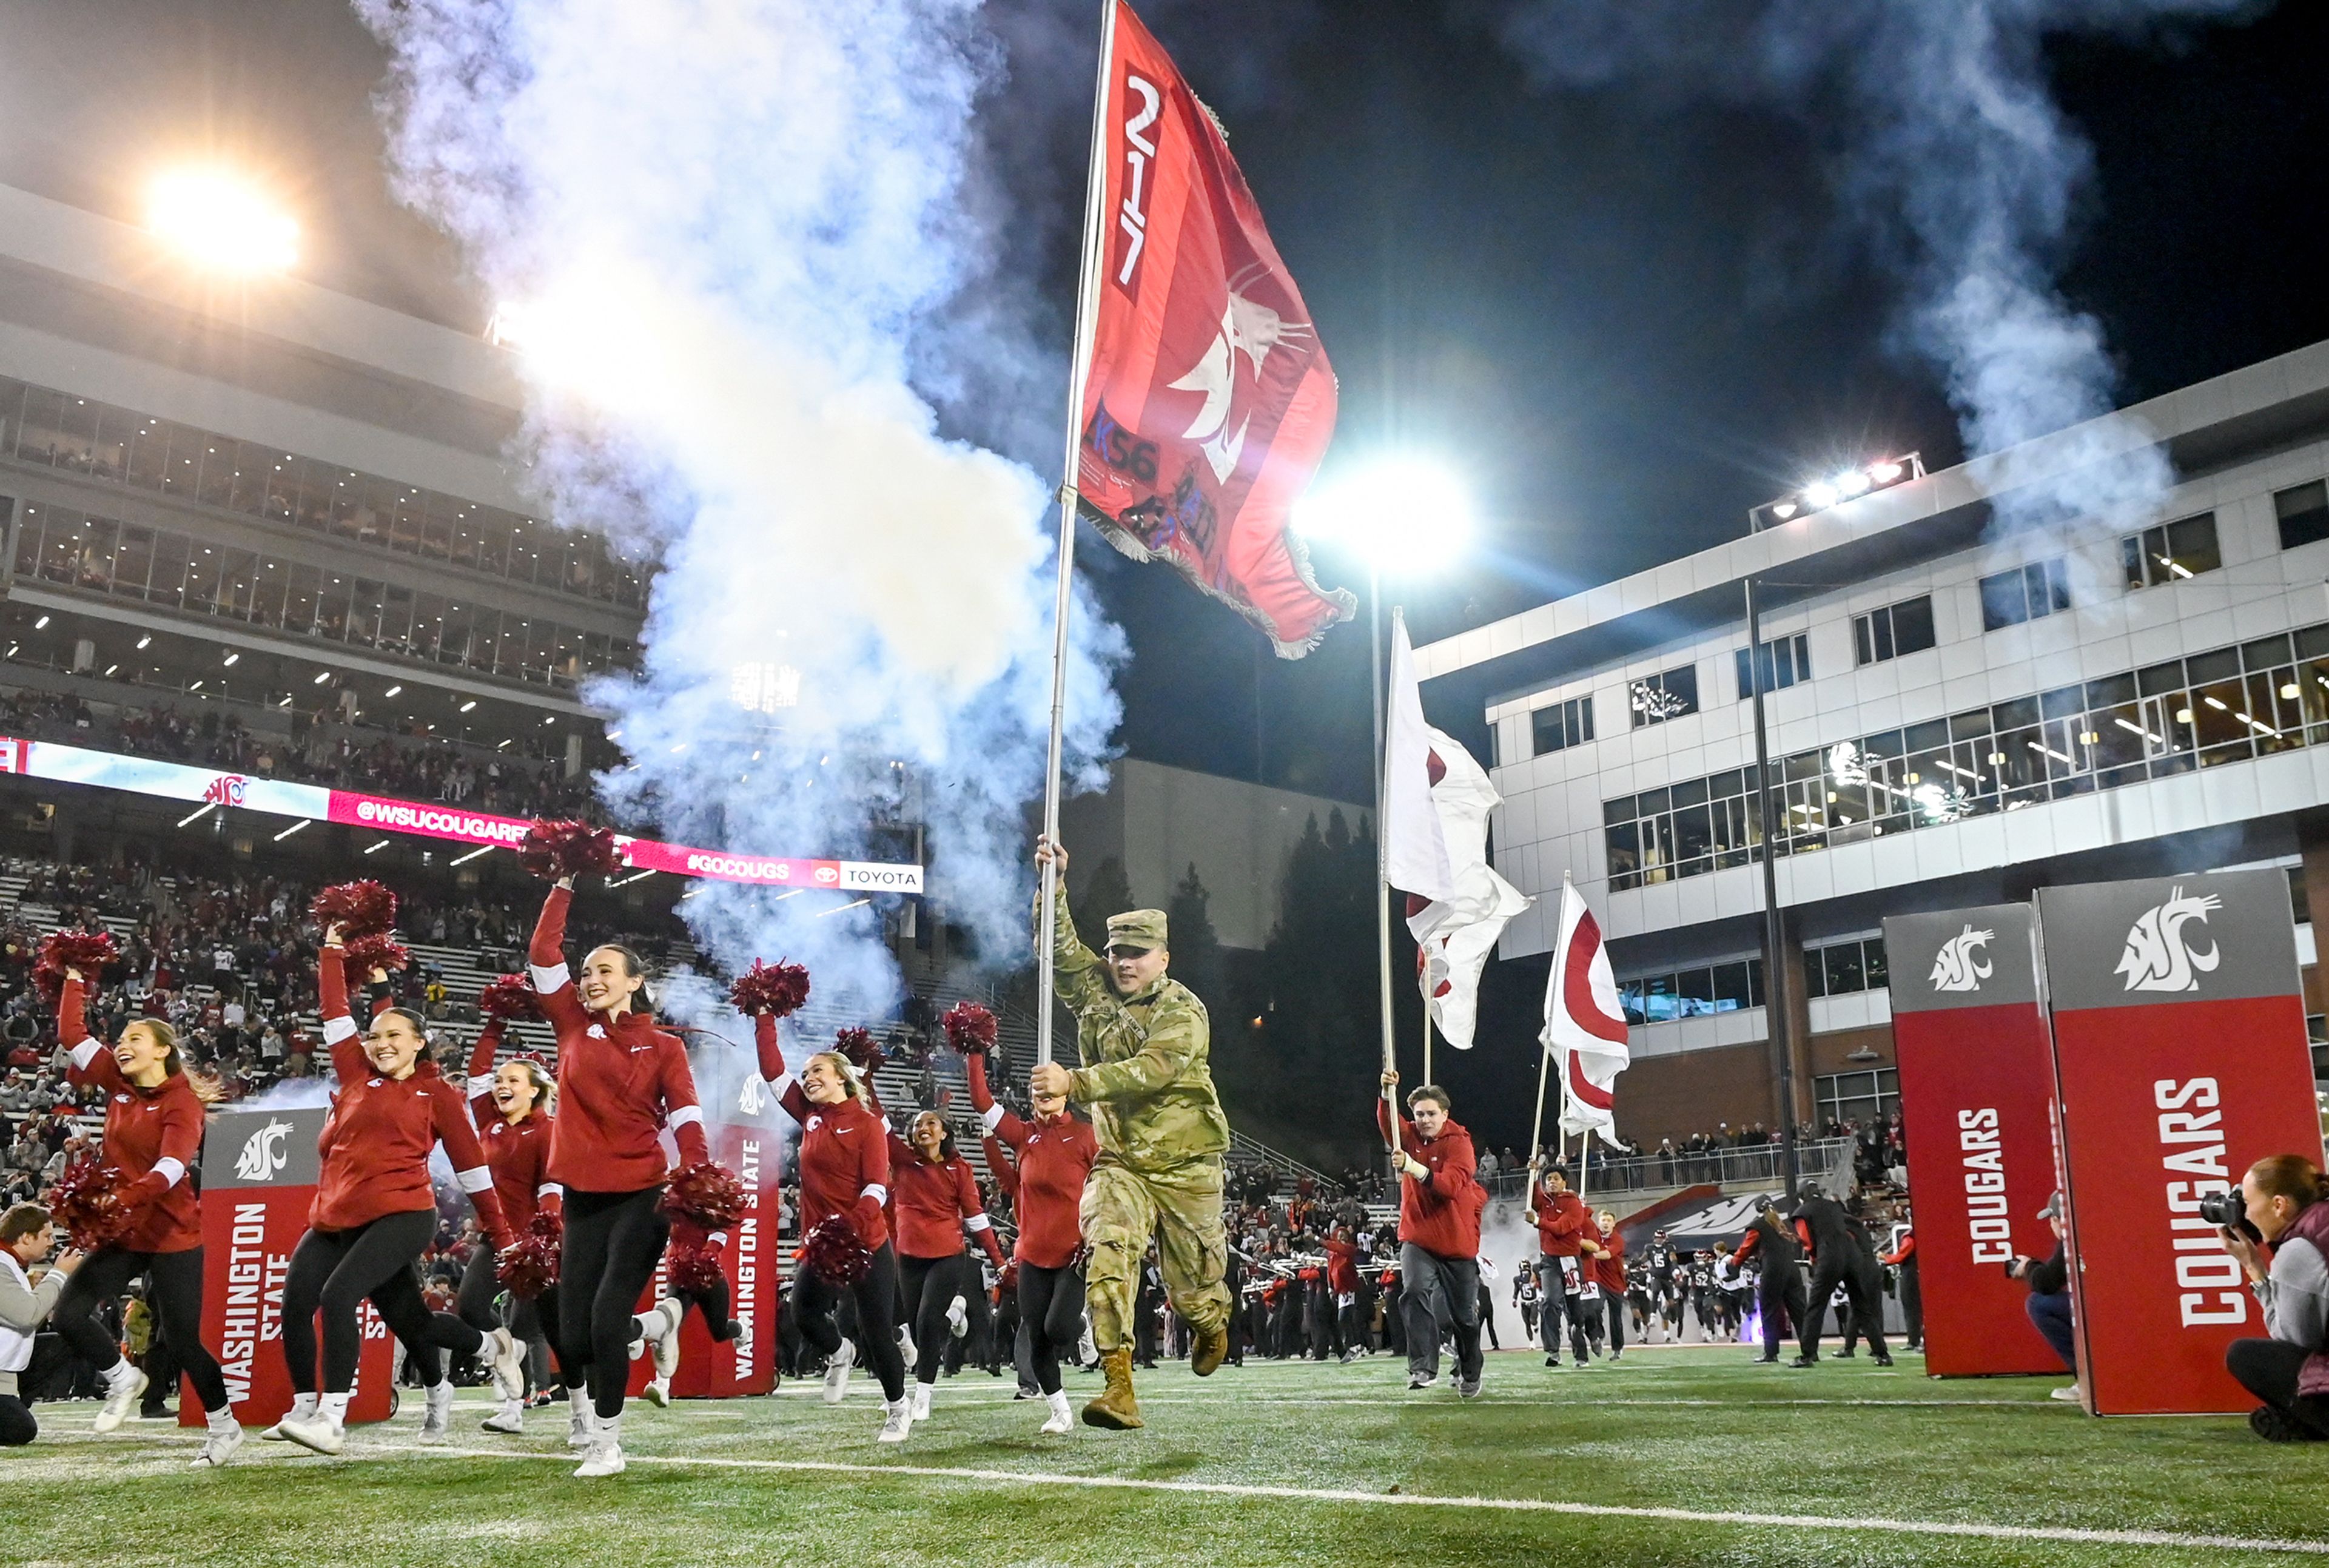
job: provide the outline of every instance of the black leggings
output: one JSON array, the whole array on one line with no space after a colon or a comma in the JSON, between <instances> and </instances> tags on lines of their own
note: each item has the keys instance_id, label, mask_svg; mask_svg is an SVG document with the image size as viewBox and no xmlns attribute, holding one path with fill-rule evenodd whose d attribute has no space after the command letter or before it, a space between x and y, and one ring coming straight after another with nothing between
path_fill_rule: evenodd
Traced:
<instances>
[{"instance_id":1,"label":"black leggings","mask_svg":"<svg viewBox=\"0 0 2329 1568\"><path fill-rule=\"evenodd\" d=\"M874 1253L868 1275L854 1285L842 1287L830 1283L805 1265L797 1272L792 1293L793 1315L806 1341L828 1358L839 1350L843 1337L834 1319L835 1309L844 1297L853 1303L857 1318L855 1337L861 1356L872 1367L887 1400L893 1403L905 1396L905 1376L902 1354L896 1341L895 1308L899 1292L899 1269L892 1248L887 1242Z\"/></svg>"},{"instance_id":2,"label":"black leggings","mask_svg":"<svg viewBox=\"0 0 2329 1568\"><path fill-rule=\"evenodd\" d=\"M564 1229L558 1283L561 1305L558 1318L561 1368L570 1389L575 1374L587 1369L588 1389L600 1419L618 1417L625 1404L635 1310L662 1257L669 1227L657 1207L664 1187L659 1185L623 1194L567 1190L564 1202Z\"/></svg>"},{"instance_id":3,"label":"black leggings","mask_svg":"<svg viewBox=\"0 0 2329 1568\"><path fill-rule=\"evenodd\" d=\"M1627 1304L1622 1297L1605 1292L1606 1311L1608 1344L1612 1355L1621 1352L1625 1346L1627 1330L1626 1318Z\"/></svg>"},{"instance_id":4,"label":"black leggings","mask_svg":"<svg viewBox=\"0 0 2329 1568\"><path fill-rule=\"evenodd\" d=\"M723 1272L705 1291L674 1289L672 1297L683 1304L694 1306L702 1318L712 1338L717 1343L728 1343L736 1338L740 1325L731 1317L731 1302L730 1288Z\"/></svg>"},{"instance_id":5,"label":"black leggings","mask_svg":"<svg viewBox=\"0 0 2329 1568\"><path fill-rule=\"evenodd\" d=\"M495 1252L489 1242L480 1240L475 1248L456 1296L456 1311L462 1321L483 1334L504 1325L495 1305L502 1289L497 1277ZM532 1299L512 1295L513 1307L506 1325L521 1346L540 1338L548 1338L562 1380L565 1374L563 1354L555 1334L557 1289L554 1283Z\"/></svg>"},{"instance_id":6,"label":"black leggings","mask_svg":"<svg viewBox=\"0 0 2329 1568\"><path fill-rule=\"evenodd\" d=\"M120 1297L131 1280L143 1274L148 1277L149 1302L159 1318L163 1333L206 1412L222 1409L229 1403L220 1366L200 1337L203 1277L203 1249L199 1245L184 1251L153 1253L103 1248L88 1257L67 1282L54 1314L55 1327L77 1355L103 1371L121 1360L118 1345L96 1318L99 1303Z\"/></svg>"},{"instance_id":7,"label":"black leggings","mask_svg":"<svg viewBox=\"0 0 2329 1568\"><path fill-rule=\"evenodd\" d=\"M1060 1366L1062 1355L1073 1356L1081 1338L1086 1282L1080 1270L1071 1266L1048 1270L1022 1261L1018 1264L1017 1298L1021 1323L1030 1346L1033 1371L1041 1392L1049 1396L1061 1389Z\"/></svg>"},{"instance_id":8,"label":"black leggings","mask_svg":"<svg viewBox=\"0 0 2329 1568\"><path fill-rule=\"evenodd\" d=\"M413 1266L435 1235L437 1217L434 1209L391 1214L348 1231L307 1230L292 1254L283 1289L281 1338L293 1390L298 1393L347 1393L353 1387L363 1346L358 1308L368 1298L391 1332L403 1341L425 1386L444 1381L442 1349L475 1355L482 1346L483 1334L451 1313L432 1313L424 1302ZM315 1318L323 1313L321 1378L319 1385Z\"/></svg>"},{"instance_id":9,"label":"black leggings","mask_svg":"<svg viewBox=\"0 0 2329 1568\"><path fill-rule=\"evenodd\" d=\"M916 1380L926 1385L936 1384L951 1335L947 1312L954 1298L979 1289L976 1282L965 1282L965 1270L969 1261L966 1252L938 1258L899 1257L898 1263L903 1295L903 1310L917 1346Z\"/></svg>"},{"instance_id":10,"label":"black leggings","mask_svg":"<svg viewBox=\"0 0 2329 1568\"><path fill-rule=\"evenodd\" d=\"M2302 1426L2316 1440L2329 1437L2329 1398L2299 1393L2297 1381L2309 1351L2304 1346L2269 1338L2248 1338L2233 1341L2226 1349L2227 1370L2249 1393Z\"/></svg>"}]
</instances>

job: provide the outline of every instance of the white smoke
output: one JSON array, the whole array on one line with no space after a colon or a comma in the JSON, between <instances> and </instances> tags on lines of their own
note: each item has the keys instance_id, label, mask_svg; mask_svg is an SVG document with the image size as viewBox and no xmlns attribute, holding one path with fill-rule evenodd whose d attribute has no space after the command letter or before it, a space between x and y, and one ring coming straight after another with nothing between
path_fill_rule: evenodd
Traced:
<instances>
[{"instance_id":1,"label":"white smoke","mask_svg":"<svg viewBox=\"0 0 2329 1568\"><path fill-rule=\"evenodd\" d=\"M2118 381L2099 322L2065 301L2053 281L2091 175L2089 148L2049 96L2042 44L2049 34L2085 31L2136 34L2183 23L2244 19L2268 7L2270 0L1519 0L1502 14L1502 33L1547 80L1571 87L1624 86L1654 102L1747 101L1800 119L1821 149L1840 207L1912 290L1900 326L1907 344L1941 366L1975 471L1999 496L1995 527L2002 532L2083 518L2123 528L2148 523L2173 479L2166 457L2132 420L2111 417ZM2042 464L1998 458L2021 443L2098 418L2102 424Z\"/></svg>"},{"instance_id":2,"label":"white smoke","mask_svg":"<svg viewBox=\"0 0 2329 1568\"><path fill-rule=\"evenodd\" d=\"M982 385L1026 384L1032 312L993 305L1012 291L991 278L996 222L974 119L1001 61L970 0L354 0L393 61L383 102L399 195L453 233L491 298L518 306L506 316L531 392L525 455L545 505L561 524L597 526L660 561L639 674L589 688L633 763L603 778L602 792L625 823L690 844L773 855L862 856L869 818L892 815L929 824L931 890L947 917L973 927L989 960L1023 957L1026 939L1024 807L1042 789L1051 645L1050 482L1020 464L943 434L930 402ZM810 964L820 999L876 1014L895 998L898 980L872 909L834 912L834 898L706 882L681 907L721 968L780 955ZM1091 786L1118 714L1107 672L1123 656L1119 636L1080 597L1069 703L1070 779Z\"/></svg>"}]
</instances>

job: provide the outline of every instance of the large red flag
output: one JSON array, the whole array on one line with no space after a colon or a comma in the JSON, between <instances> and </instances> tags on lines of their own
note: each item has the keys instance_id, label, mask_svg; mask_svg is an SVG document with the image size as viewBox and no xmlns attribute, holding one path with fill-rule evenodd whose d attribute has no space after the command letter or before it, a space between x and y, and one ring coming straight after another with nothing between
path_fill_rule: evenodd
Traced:
<instances>
[{"instance_id":1,"label":"large red flag","mask_svg":"<svg viewBox=\"0 0 2329 1568\"><path fill-rule=\"evenodd\" d=\"M1084 397L1078 486L1084 511L1118 549L1143 561L1160 555L1267 631L1282 657L1298 657L1356 606L1351 593L1318 588L1299 542L1287 535L1287 514L1322 460L1337 412L1334 377L1298 290L1278 254L1218 125L1132 10L1118 0L1097 146L1105 169L1095 315Z\"/></svg>"}]
</instances>

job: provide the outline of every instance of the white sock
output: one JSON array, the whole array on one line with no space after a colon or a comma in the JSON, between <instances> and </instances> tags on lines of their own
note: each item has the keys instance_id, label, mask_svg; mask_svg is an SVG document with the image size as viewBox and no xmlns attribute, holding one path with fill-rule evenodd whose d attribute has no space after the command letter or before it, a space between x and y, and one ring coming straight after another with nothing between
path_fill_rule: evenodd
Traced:
<instances>
[{"instance_id":1,"label":"white sock","mask_svg":"<svg viewBox=\"0 0 2329 1568\"><path fill-rule=\"evenodd\" d=\"M320 1394L316 1412L336 1428L343 1426L351 1395L347 1393Z\"/></svg>"},{"instance_id":2,"label":"white sock","mask_svg":"<svg viewBox=\"0 0 2329 1568\"><path fill-rule=\"evenodd\" d=\"M118 1388L126 1383L137 1369L127 1357L122 1357L103 1374L109 1387Z\"/></svg>"},{"instance_id":3,"label":"white sock","mask_svg":"<svg viewBox=\"0 0 2329 1568\"><path fill-rule=\"evenodd\" d=\"M621 1415L618 1414L612 1417L599 1418L595 1429L597 1435L610 1442L619 1444Z\"/></svg>"},{"instance_id":4,"label":"white sock","mask_svg":"<svg viewBox=\"0 0 2329 1568\"><path fill-rule=\"evenodd\" d=\"M318 1407L319 1394L311 1392L296 1394L289 1415L293 1418L304 1419L313 1416Z\"/></svg>"},{"instance_id":5,"label":"white sock","mask_svg":"<svg viewBox=\"0 0 2329 1568\"><path fill-rule=\"evenodd\" d=\"M209 1429L215 1432L240 1428L231 1404L206 1413L206 1422Z\"/></svg>"}]
</instances>

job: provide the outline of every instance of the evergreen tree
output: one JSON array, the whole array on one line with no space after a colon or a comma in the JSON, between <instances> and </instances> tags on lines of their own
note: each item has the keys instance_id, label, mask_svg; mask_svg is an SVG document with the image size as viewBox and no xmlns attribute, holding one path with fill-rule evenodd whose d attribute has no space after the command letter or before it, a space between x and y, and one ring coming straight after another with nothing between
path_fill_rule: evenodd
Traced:
<instances>
[{"instance_id":1,"label":"evergreen tree","mask_svg":"<svg viewBox=\"0 0 2329 1568\"><path fill-rule=\"evenodd\" d=\"M1195 993L1205 1005L1217 1034L1224 1027L1228 996L1227 977L1221 949L1208 912L1209 896L1192 861L1183 880L1175 888L1167 908L1172 977Z\"/></svg>"}]
</instances>

